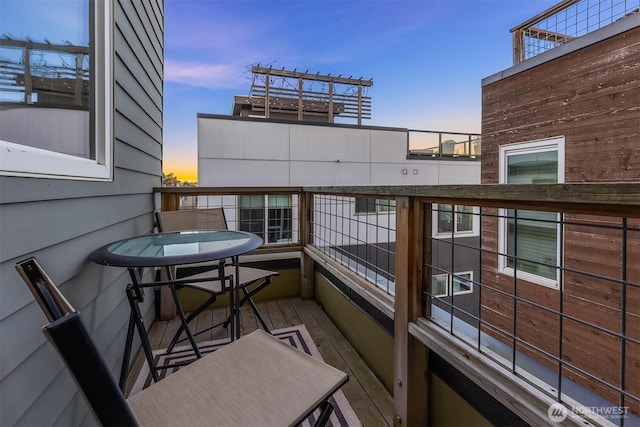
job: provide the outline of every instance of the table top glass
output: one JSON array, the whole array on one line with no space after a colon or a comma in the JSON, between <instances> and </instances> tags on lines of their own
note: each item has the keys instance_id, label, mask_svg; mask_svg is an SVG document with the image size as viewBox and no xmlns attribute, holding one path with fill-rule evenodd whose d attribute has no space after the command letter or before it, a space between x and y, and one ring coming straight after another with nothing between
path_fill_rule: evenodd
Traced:
<instances>
[{"instance_id":1,"label":"table top glass","mask_svg":"<svg viewBox=\"0 0 640 427\"><path fill-rule=\"evenodd\" d=\"M262 246L263 240L254 234L242 231L222 230L195 230L152 234L130 238L107 244L90 254L90 259L95 262L106 265L125 267L142 267L165 266L212 261L243 254Z\"/></svg>"}]
</instances>

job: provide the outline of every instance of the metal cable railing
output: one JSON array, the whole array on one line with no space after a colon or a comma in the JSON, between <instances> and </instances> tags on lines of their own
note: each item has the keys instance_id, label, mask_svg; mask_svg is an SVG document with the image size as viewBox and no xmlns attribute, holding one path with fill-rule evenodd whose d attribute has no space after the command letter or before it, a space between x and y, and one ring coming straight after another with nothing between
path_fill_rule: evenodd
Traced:
<instances>
[{"instance_id":1,"label":"metal cable railing","mask_svg":"<svg viewBox=\"0 0 640 427\"><path fill-rule=\"evenodd\" d=\"M430 318L435 324L500 364L544 393L589 418L621 425L631 425L640 420L640 314L637 301L640 296L640 269L637 263L640 222L635 219L557 213L549 218L536 218L521 211L475 207L464 211L464 216L473 217L478 227L478 238L458 232L451 226L445 234L431 233L432 258L425 261L424 270L430 272L425 284L424 295L429 304ZM433 205L435 224L446 223L442 218L456 220L449 205ZM547 240L553 248L550 252L542 240Z\"/></svg>"},{"instance_id":2,"label":"metal cable railing","mask_svg":"<svg viewBox=\"0 0 640 427\"><path fill-rule=\"evenodd\" d=\"M514 64L519 63L585 35L629 16L639 13L640 9L640 0L566 0L511 30L514 37Z\"/></svg>"}]
</instances>

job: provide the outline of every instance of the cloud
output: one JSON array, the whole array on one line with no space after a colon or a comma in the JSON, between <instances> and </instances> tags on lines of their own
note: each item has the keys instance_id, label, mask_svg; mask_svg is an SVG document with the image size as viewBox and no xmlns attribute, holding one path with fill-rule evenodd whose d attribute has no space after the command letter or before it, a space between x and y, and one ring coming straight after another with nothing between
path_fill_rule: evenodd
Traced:
<instances>
[{"instance_id":1,"label":"cloud","mask_svg":"<svg viewBox=\"0 0 640 427\"><path fill-rule=\"evenodd\" d=\"M246 86L246 71L244 67L230 64L213 64L202 62L188 62L171 60L167 59L165 63L164 75L165 81L177 83L195 87L201 87L211 89L231 89Z\"/></svg>"}]
</instances>

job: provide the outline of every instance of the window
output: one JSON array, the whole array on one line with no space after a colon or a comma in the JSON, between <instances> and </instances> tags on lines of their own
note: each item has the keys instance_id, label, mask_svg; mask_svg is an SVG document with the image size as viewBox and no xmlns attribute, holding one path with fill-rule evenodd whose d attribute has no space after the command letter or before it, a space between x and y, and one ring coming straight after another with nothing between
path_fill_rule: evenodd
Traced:
<instances>
[{"instance_id":1,"label":"window","mask_svg":"<svg viewBox=\"0 0 640 427\"><path fill-rule=\"evenodd\" d=\"M251 232L258 235L264 239L265 243L283 243L292 241L292 195L243 195L239 197L239 230Z\"/></svg>"},{"instance_id":2,"label":"window","mask_svg":"<svg viewBox=\"0 0 640 427\"><path fill-rule=\"evenodd\" d=\"M473 284L472 280L473 274L472 272L465 272L461 273L456 273L451 277L452 289L453 295L459 295L471 293L473 292Z\"/></svg>"},{"instance_id":3,"label":"window","mask_svg":"<svg viewBox=\"0 0 640 427\"><path fill-rule=\"evenodd\" d=\"M437 234L466 233L473 233L474 211L473 207L445 204L440 204L434 209L437 209Z\"/></svg>"},{"instance_id":4,"label":"window","mask_svg":"<svg viewBox=\"0 0 640 427\"><path fill-rule=\"evenodd\" d=\"M507 255L500 258L500 265L504 272L542 285L558 288L559 236L558 214L544 212L517 210L501 210L500 239L500 252ZM564 138L554 138L554 139L506 145L500 146L500 182L512 184L543 184L564 182Z\"/></svg>"},{"instance_id":5,"label":"window","mask_svg":"<svg viewBox=\"0 0 640 427\"><path fill-rule=\"evenodd\" d=\"M455 296L460 295L469 294L473 292L473 272L469 271L463 272L449 274L438 274L432 276L431 287L431 296L436 297L445 297L451 295Z\"/></svg>"},{"instance_id":6,"label":"window","mask_svg":"<svg viewBox=\"0 0 640 427\"><path fill-rule=\"evenodd\" d=\"M31 176L54 178L111 180L112 176L112 111L113 107L112 36L113 18L112 1L77 0L0 1L0 14L3 18L3 34L0 39L0 175Z\"/></svg>"},{"instance_id":7,"label":"window","mask_svg":"<svg viewBox=\"0 0 640 427\"><path fill-rule=\"evenodd\" d=\"M380 213L395 212L395 200L380 199L357 197L355 200L355 214L373 214Z\"/></svg>"},{"instance_id":8,"label":"window","mask_svg":"<svg viewBox=\"0 0 640 427\"><path fill-rule=\"evenodd\" d=\"M445 274L432 275L431 288L431 296L436 297L443 297L448 295L448 276L449 275Z\"/></svg>"}]
</instances>

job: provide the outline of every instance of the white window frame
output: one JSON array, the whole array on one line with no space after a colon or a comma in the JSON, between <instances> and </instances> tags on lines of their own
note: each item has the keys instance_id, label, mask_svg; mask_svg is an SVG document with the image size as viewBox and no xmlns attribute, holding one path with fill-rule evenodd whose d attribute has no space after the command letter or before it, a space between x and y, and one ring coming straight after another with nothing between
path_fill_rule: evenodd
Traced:
<instances>
[{"instance_id":1,"label":"white window frame","mask_svg":"<svg viewBox=\"0 0 640 427\"><path fill-rule=\"evenodd\" d=\"M295 207L298 203L298 196L294 194L267 194L261 195L263 198L263 204L262 208L264 215L263 223L264 243L268 245L285 244L293 243L298 241L298 213ZM275 241L269 241L269 210L274 208L269 207L269 196L288 196L290 201L290 206L286 208L291 210L292 217L291 220L291 238L281 242ZM248 208L241 208L239 201L241 196L239 195L236 203L237 209L237 228L240 229L241 217L241 211Z\"/></svg>"},{"instance_id":2,"label":"white window frame","mask_svg":"<svg viewBox=\"0 0 640 427\"><path fill-rule=\"evenodd\" d=\"M96 150L96 159L88 159L24 145L8 141L0 140L0 175L7 176L34 177L60 179L106 181L113 180L113 118L114 114L113 91L114 74L113 69L113 37L114 17L112 0L94 1L94 39L93 54L91 60L94 71L95 81L91 89L95 97L95 105L91 106L94 116L94 131L93 140Z\"/></svg>"},{"instance_id":3,"label":"white window frame","mask_svg":"<svg viewBox=\"0 0 640 427\"><path fill-rule=\"evenodd\" d=\"M473 211L469 215L473 215L472 220L472 231L456 231L456 217L455 206L469 206L467 205L452 205L453 207L454 233L450 232L439 232L438 222L439 204L434 203L432 210L433 213L432 218L432 235L438 238L445 238L453 236L458 237L473 237L479 235L480 225L480 211L478 207L473 207Z\"/></svg>"},{"instance_id":4,"label":"white window frame","mask_svg":"<svg viewBox=\"0 0 640 427\"><path fill-rule=\"evenodd\" d=\"M469 294L473 293L473 271L462 271L464 272L444 273L436 274L432 275L432 284L433 282L433 278L440 277L445 277L445 293L436 295L432 294L431 297L441 298L451 296L456 296ZM470 289L468 290L455 292L453 289L453 284L454 276L460 276L468 274L469 276Z\"/></svg>"},{"instance_id":5,"label":"white window frame","mask_svg":"<svg viewBox=\"0 0 640 427\"><path fill-rule=\"evenodd\" d=\"M443 297L447 297L449 294L449 274L443 273L445 274L436 274L432 275L432 285L433 283L433 279L439 277L445 277L445 289L443 294L439 294L435 295L432 291L431 297L441 298Z\"/></svg>"},{"instance_id":6,"label":"white window frame","mask_svg":"<svg viewBox=\"0 0 640 427\"><path fill-rule=\"evenodd\" d=\"M395 199L382 199L371 197L354 197L353 208L352 212L353 216L376 215L380 215L395 214L396 210ZM364 199L374 199L374 210L366 211L356 211L357 201L355 201L359 198ZM380 201L387 201L389 208L388 210L381 209L382 203L381 205ZM393 206L390 205L393 203Z\"/></svg>"},{"instance_id":7,"label":"white window frame","mask_svg":"<svg viewBox=\"0 0 640 427\"><path fill-rule=\"evenodd\" d=\"M450 283L450 289L451 293L453 296L464 295L473 293L473 271L465 271L461 272L456 272L452 274L454 275L449 275ZM455 278L454 276L462 276L464 275L469 275L469 282L470 286L469 290L459 291L454 291L453 286L453 282Z\"/></svg>"},{"instance_id":8,"label":"white window frame","mask_svg":"<svg viewBox=\"0 0 640 427\"><path fill-rule=\"evenodd\" d=\"M564 183L565 159L565 141L564 136L558 136L552 138L501 145L499 148L499 184L507 183L507 172L508 157L512 155L530 154L533 153L551 151L557 151L558 163L557 183ZM519 270L516 272L514 268L507 265L509 258L505 255L498 256L498 270L502 273L511 276L517 275L518 278L537 284L554 289L559 289L559 270L556 271L556 279L551 279ZM507 231L507 209L500 208L499 213L498 240L499 246L498 250L500 254L506 254L508 234ZM559 265L562 265L560 241L560 225L558 225L557 231L556 258Z\"/></svg>"}]
</instances>

